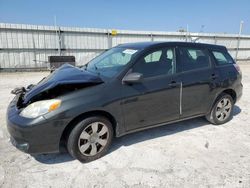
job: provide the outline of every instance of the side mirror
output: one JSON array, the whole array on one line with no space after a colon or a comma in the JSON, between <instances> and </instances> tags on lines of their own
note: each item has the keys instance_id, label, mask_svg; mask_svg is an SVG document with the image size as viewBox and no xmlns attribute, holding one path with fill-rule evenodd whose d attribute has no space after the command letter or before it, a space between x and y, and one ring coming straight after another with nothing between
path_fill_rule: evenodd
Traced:
<instances>
[{"instance_id":1,"label":"side mirror","mask_svg":"<svg viewBox=\"0 0 250 188\"><path fill-rule=\"evenodd\" d=\"M132 72L133 73L129 73L123 78L122 82L123 80L123 83L129 83L127 84L132 83L139 83L141 82L143 78L143 74L135 72L134 73Z\"/></svg>"}]
</instances>

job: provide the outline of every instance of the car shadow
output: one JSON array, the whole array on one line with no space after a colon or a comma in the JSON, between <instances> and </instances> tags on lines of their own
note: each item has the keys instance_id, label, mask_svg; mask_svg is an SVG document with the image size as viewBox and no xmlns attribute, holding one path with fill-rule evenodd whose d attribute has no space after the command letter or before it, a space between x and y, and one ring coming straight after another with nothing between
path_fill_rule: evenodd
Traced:
<instances>
[{"instance_id":1,"label":"car shadow","mask_svg":"<svg viewBox=\"0 0 250 188\"><path fill-rule=\"evenodd\" d=\"M132 144L143 142L152 139L170 135L175 134L180 132L197 128L207 125L211 124L207 121L206 121L204 117L198 117L200 118L196 118L166 125L161 126L159 127L153 128L138 132L133 133L117 138L114 139L111 147L108 153L111 153L123 146L127 146L134 145ZM74 160L66 151L61 152L63 153L51 154L47 154L35 155L33 156L38 162L46 164L54 164L68 162ZM233 114L232 119L236 116L241 113L241 109L239 106L235 105L233 110Z\"/></svg>"},{"instance_id":2,"label":"car shadow","mask_svg":"<svg viewBox=\"0 0 250 188\"><path fill-rule=\"evenodd\" d=\"M197 128L207 125L212 125L203 117L200 117L192 119L183 121L176 123L169 124L154 128L145 130L140 132L133 133L119 138L116 138L115 141L112 146L109 153L110 153L118 149L122 146L128 146L137 143L152 139L170 135L175 134L180 132ZM236 105L235 105L233 110L233 114L232 118L240 113L241 111L240 107Z\"/></svg>"}]
</instances>

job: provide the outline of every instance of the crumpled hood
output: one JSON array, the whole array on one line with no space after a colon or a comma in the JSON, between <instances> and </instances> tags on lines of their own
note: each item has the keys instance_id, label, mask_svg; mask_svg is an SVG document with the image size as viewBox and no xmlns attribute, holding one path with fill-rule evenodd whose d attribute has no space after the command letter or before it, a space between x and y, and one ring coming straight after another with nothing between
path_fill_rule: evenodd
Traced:
<instances>
[{"instance_id":1,"label":"crumpled hood","mask_svg":"<svg viewBox=\"0 0 250 188\"><path fill-rule=\"evenodd\" d=\"M64 64L59 68L45 78L36 85L26 92L23 99L24 99L23 103L26 104L34 97L39 94L43 92L53 88L59 85L75 84L88 83L94 83L98 84L99 83L103 83L102 79L98 76L85 70L76 67L69 64Z\"/></svg>"}]
</instances>

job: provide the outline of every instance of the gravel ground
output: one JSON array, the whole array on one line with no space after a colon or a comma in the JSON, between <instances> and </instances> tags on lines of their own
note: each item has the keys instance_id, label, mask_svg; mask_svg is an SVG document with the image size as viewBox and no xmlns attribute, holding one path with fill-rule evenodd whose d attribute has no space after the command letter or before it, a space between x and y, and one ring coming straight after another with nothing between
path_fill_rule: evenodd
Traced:
<instances>
[{"instance_id":1,"label":"gravel ground","mask_svg":"<svg viewBox=\"0 0 250 188\"><path fill-rule=\"evenodd\" d=\"M44 72L36 73L0 73L0 97L1 95L0 107L0 187L95 187L112 187L116 188L123 187L250 187L250 124L248 119L250 111L247 107L250 106L250 65L242 65L243 76L244 92L242 99L237 104L234 109L234 118L229 122L220 126L214 126L210 124L202 118L198 118L145 131L128 135L115 140L109 153L101 159L86 164L82 164L76 160L72 159L68 154L53 154L36 156L35 158L19 151L12 146L9 141L9 136L6 127L5 115L7 106L10 101L13 97L10 93L10 90L15 87L35 83L48 73Z\"/></svg>"}]
</instances>

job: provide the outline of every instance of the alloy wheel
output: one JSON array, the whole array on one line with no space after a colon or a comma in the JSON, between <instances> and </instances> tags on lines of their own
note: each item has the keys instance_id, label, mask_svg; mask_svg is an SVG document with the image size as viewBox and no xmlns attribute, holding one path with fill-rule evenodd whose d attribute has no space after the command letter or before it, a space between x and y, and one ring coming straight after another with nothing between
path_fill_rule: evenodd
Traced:
<instances>
[{"instance_id":1,"label":"alloy wheel","mask_svg":"<svg viewBox=\"0 0 250 188\"><path fill-rule=\"evenodd\" d=\"M217 105L216 110L216 114L215 112L216 117L219 121L223 121L227 119L230 115L232 109L232 105L231 101L227 98L224 98L220 100Z\"/></svg>"},{"instance_id":2,"label":"alloy wheel","mask_svg":"<svg viewBox=\"0 0 250 188\"><path fill-rule=\"evenodd\" d=\"M78 142L78 146L79 150L83 155L88 156L93 156L102 151L106 145L109 137L108 127L103 123L101 122L96 122L89 124L82 132L79 137Z\"/></svg>"}]
</instances>

